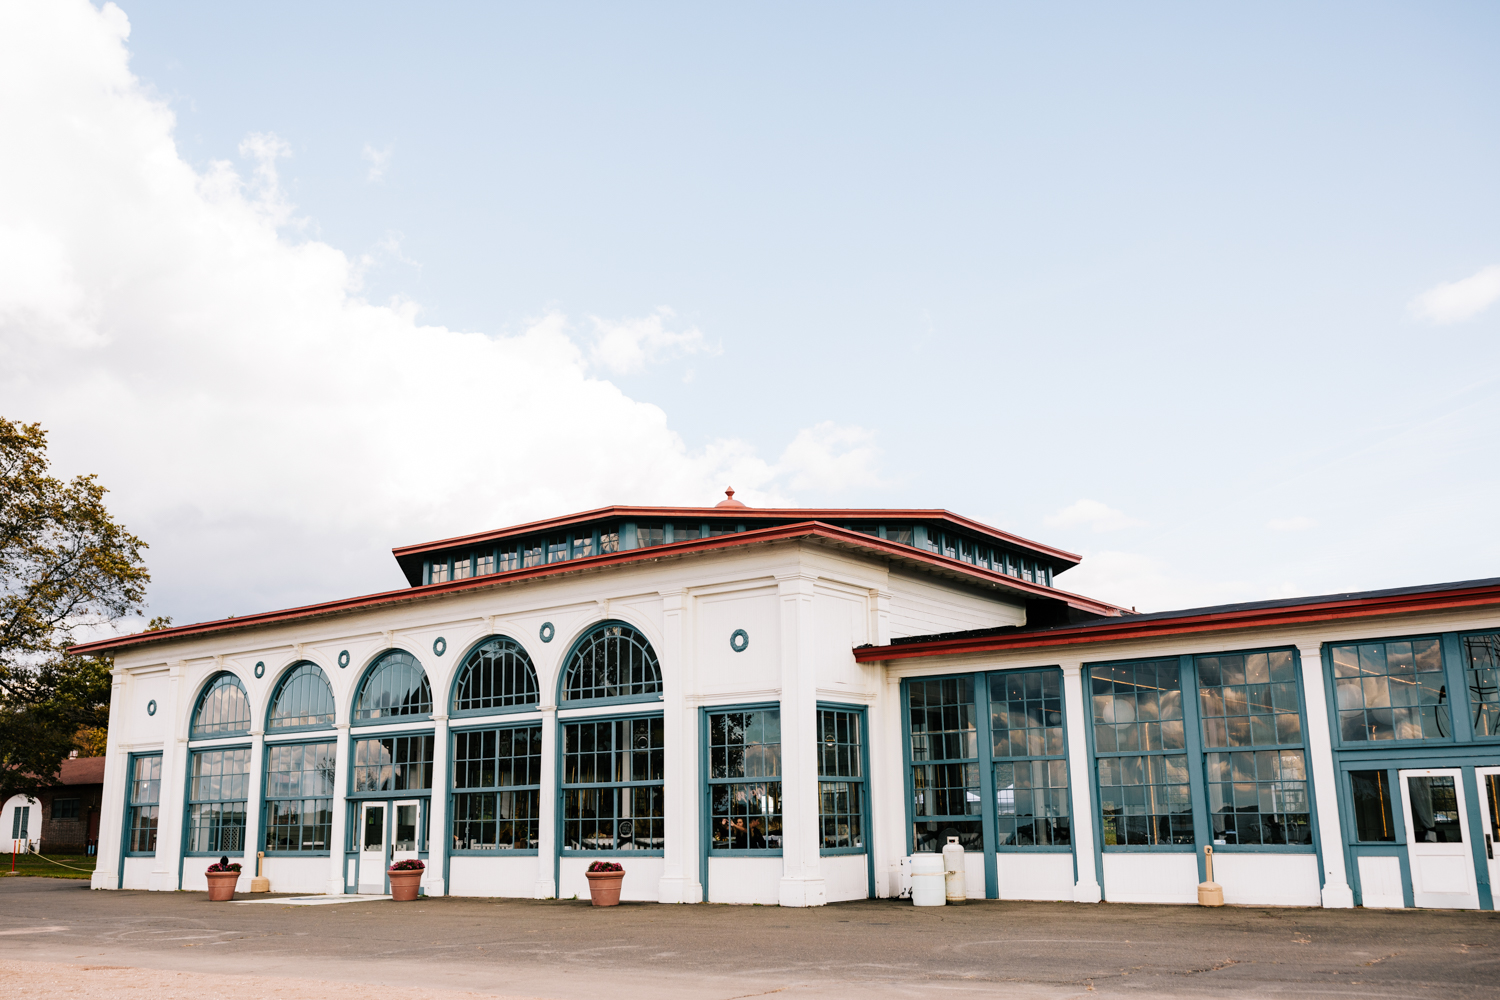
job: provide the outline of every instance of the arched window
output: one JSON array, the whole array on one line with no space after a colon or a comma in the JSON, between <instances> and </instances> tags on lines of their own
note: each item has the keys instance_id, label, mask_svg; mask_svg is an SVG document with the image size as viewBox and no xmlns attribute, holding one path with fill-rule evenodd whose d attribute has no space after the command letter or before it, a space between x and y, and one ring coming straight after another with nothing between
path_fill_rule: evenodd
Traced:
<instances>
[{"instance_id":1,"label":"arched window","mask_svg":"<svg viewBox=\"0 0 1500 1000\"><path fill-rule=\"evenodd\" d=\"M221 672L213 677L200 696L195 712L191 729L191 738L202 738L246 734L250 727L250 708L248 696L238 677L229 672Z\"/></svg>"},{"instance_id":2,"label":"arched window","mask_svg":"<svg viewBox=\"0 0 1500 1000\"><path fill-rule=\"evenodd\" d=\"M403 716L427 716L432 712L432 696L430 684L419 662L409 653L397 649L384 654L369 670L359 692L354 715L355 721L381 719Z\"/></svg>"},{"instance_id":3,"label":"arched window","mask_svg":"<svg viewBox=\"0 0 1500 1000\"><path fill-rule=\"evenodd\" d=\"M331 727L334 721L335 705L330 685L322 669L314 663L304 661L297 664L284 675L273 696L268 728L273 730L294 728Z\"/></svg>"},{"instance_id":4,"label":"arched window","mask_svg":"<svg viewBox=\"0 0 1500 1000\"><path fill-rule=\"evenodd\" d=\"M659 695L662 690L661 674L657 656L645 636L629 625L614 622L597 625L580 639L569 656L564 673L562 698L567 702L597 699L638 698Z\"/></svg>"},{"instance_id":5,"label":"arched window","mask_svg":"<svg viewBox=\"0 0 1500 1000\"><path fill-rule=\"evenodd\" d=\"M539 703L539 694L535 669L526 651L515 640L497 635L487 640L472 651L460 671L454 699L454 712L476 712Z\"/></svg>"}]
</instances>

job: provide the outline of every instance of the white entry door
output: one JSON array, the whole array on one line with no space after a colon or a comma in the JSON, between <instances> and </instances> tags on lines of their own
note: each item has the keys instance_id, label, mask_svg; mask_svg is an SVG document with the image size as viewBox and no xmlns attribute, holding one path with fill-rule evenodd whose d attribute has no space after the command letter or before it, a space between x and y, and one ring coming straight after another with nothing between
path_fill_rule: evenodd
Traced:
<instances>
[{"instance_id":1,"label":"white entry door","mask_svg":"<svg viewBox=\"0 0 1500 1000\"><path fill-rule=\"evenodd\" d=\"M360 839L361 846L359 866L358 891L362 894L384 894L388 853L387 822L388 802L365 802L361 808Z\"/></svg>"},{"instance_id":2,"label":"white entry door","mask_svg":"<svg viewBox=\"0 0 1500 1000\"><path fill-rule=\"evenodd\" d=\"M1481 768L1475 770L1480 790L1485 853L1488 860L1491 892L1500 897L1500 860L1496 859L1500 851L1500 768Z\"/></svg>"},{"instance_id":3,"label":"white entry door","mask_svg":"<svg viewBox=\"0 0 1500 1000\"><path fill-rule=\"evenodd\" d=\"M420 803L416 801L398 801L392 804L394 810L391 862L419 858L418 824L420 816Z\"/></svg>"},{"instance_id":4,"label":"white entry door","mask_svg":"<svg viewBox=\"0 0 1500 1000\"><path fill-rule=\"evenodd\" d=\"M1403 806L1407 822L1408 854L1413 886L1414 905L1418 907L1451 908L1479 908L1477 885L1467 823L1461 773L1458 769L1426 769L1399 771Z\"/></svg>"}]
</instances>

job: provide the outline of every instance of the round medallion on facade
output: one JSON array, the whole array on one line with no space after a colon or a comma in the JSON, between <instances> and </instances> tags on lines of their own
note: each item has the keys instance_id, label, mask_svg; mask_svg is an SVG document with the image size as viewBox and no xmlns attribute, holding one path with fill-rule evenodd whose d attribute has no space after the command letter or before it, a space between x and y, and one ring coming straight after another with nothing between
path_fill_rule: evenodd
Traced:
<instances>
[{"instance_id":1,"label":"round medallion on facade","mask_svg":"<svg viewBox=\"0 0 1500 1000\"><path fill-rule=\"evenodd\" d=\"M539 633L540 638L545 643L550 643L555 636L555 628L552 622L544 622L541 627Z\"/></svg>"},{"instance_id":2,"label":"round medallion on facade","mask_svg":"<svg viewBox=\"0 0 1500 1000\"><path fill-rule=\"evenodd\" d=\"M338 666L342 669L347 668L350 662L350 653L346 650L342 650L338 655L337 660Z\"/></svg>"},{"instance_id":3,"label":"round medallion on facade","mask_svg":"<svg viewBox=\"0 0 1500 1000\"><path fill-rule=\"evenodd\" d=\"M738 652L744 652L748 647L749 642L747 630L742 629L737 629L731 634L730 644L733 651Z\"/></svg>"},{"instance_id":4,"label":"round medallion on facade","mask_svg":"<svg viewBox=\"0 0 1500 1000\"><path fill-rule=\"evenodd\" d=\"M433 647L434 654L439 657L443 656L447 649L446 638L439 636L434 640Z\"/></svg>"},{"instance_id":5,"label":"round medallion on facade","mask_svg":"<svg viewBox=\"0 0 1500 1000\"><path fill-rule=\"evenodd\" d=\"M258 680L264 676L265 669L265 665L263 661L259 661L255 664L254 671L254 675Z\"/></svg>"},{"instance_id":6,"label":"round medallion on facade","mask_svg":"<svg viewBox=\"0 0 1500 1000\"><path fill-rule=\"evenodd\" d=\"M157 706L157 702L153 699L148 702L146 709L149 716L153 716L156 714Z\"/></svg>"}]
</instances>

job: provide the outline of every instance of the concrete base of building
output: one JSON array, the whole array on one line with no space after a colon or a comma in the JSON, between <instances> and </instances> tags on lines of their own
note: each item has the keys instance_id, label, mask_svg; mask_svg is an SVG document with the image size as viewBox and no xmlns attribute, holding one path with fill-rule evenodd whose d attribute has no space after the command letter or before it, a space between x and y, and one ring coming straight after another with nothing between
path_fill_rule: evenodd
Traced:
<instances>
[{"instance_id":1,"label":"concrete base of building","mask_svg":"<svg viewBox=\"0 0 1500 1000\"><path fill-rule=\"evenodd\" d=\"M779 901L781 906L794 907L826 906L826 888L824 878L781 878L779 885Z\"/></svg>"},{"instance_id":2,"label":"concrete base of building","mask_svg":"<svg viewBox=\"0 0 1500 1000\"><path fill-rule=\"evenodd\" d=\"M1353 908L1355 904L1352 889L1345 883L1329 883L1322 888L1322 907L1327 908Z\"/></svg>"}]
</instances>

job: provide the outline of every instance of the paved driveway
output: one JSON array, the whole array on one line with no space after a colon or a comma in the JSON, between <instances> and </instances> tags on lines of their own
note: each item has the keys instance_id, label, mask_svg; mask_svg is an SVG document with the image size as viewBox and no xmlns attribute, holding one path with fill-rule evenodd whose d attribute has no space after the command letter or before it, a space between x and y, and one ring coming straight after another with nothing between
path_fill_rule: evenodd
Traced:
<instances>
[{"instance_id":1,"label":"paved driveway","mask_svg":"<svg viewBox=\"0 0 1500 1000\"><path fill-rule=\"evenodd\" d=\"M744 997L776 993L790 998L984 996L1055 998L1112 995L1204 997L1500 997L1500 915L1492 912L1322 910L987 902L926 910L897 901L864 901L804 910L758 907L629 905L596 911L583 902L444 898L399 904L387 901L305 906L258 903L210 904L203 893L96 892L61 879L0 879L0 959L120 966L241 976L270 976L569 1000Z\"/></svg>"}]
</instances>

